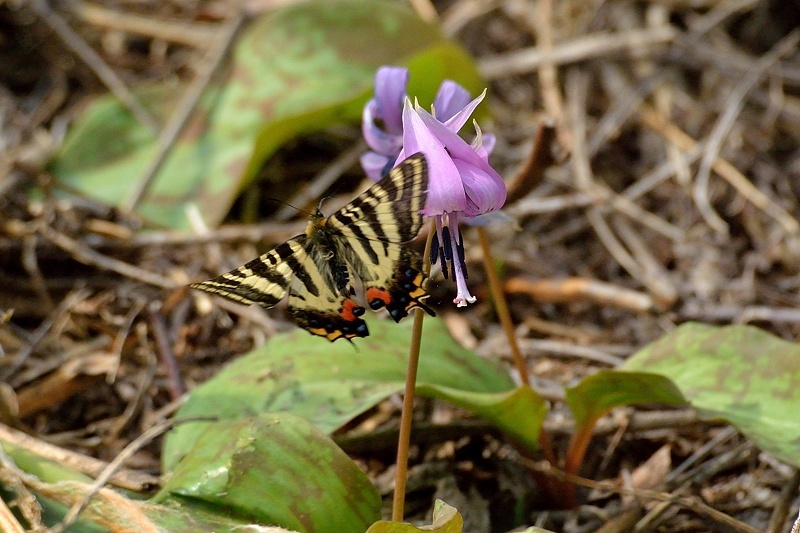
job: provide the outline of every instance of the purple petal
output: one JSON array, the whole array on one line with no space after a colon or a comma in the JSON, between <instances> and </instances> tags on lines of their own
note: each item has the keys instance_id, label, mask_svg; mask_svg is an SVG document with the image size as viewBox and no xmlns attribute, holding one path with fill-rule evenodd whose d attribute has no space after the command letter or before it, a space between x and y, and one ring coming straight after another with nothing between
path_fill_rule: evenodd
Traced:
<instances>
[{"instance_id":1,"label":"purple petal","mask_svg":"<svg viewBox=\"0 0 800 533\"><path fill-rule=\"evenodd\" d=\"M467 208L462 211L465 216L472 217L492 211L496 211L502 207L506 198L506 190L505 185L501 178L496 179L479 168L461 160L457 159L453 161L458 169L467 197Z\"/></svg>"},{"instance_id":2,"label":"purple petal","mask_svg":"<svg viewBox=\"0 0 800 533\"><path fill-rule=\"evenodd\" d=\"M362 114L362 133L369 147L376 152L388 156L394 156L402 147L402 133L395 134L387 133L375 124L375 120L378 112L376 100L370 100L364 108Z\"/></svg>"},{"instance_id":3,"label":"purple petal","mask_svg":"<svg viewBox=\"0 0 800 533\"><path fill-rule=\"evenodd\" d=\"M404 142L402 155L423 152L428 162L429 178L428 198L425 207L421 212L427 216L433 216L448 212L463 211L467 206L467 201L463 185L457 169L452 159L442 144L421 119L418 111L413 108L410 100L406 99L403 114Z\"/></svg>"},{"instance_id":4,"label":"purple petal","mask_svg":"<svg viewBox=\"0 0 800 533\"><path fill-rule=\"evenodd\" d=\"M422 109L416 112L426 128L446 150L452 160L459 164L460 177L462 184L471 200L471 204L465 215L473 216L498 209L505 203L506 193L505 184L499 174L489 165L487 161L459 136ZM431 183L436 178L432 174Z\"/></svg>"},{"instance_id":5,"label":"purple petal","mask_svg":"<svg viewBox=\"0 0 800 533\"><path fill-rule=\"evenodd\" d=\"M434 100L433 107L435 111L436 117L439 121L444 122L456 115L460 111L470 102L470 96L469 92L457 83L450 80L445 80L441 85Z\"/></svg>"},{"instance_id":6,"label":"purple petal","mask_svg":"<svg viewBox=\"0 0 800 533\"><path fill-rule=\"evenodd\" d=\"M455 132L459 131L467 121L477 107L486 96L486 89L481 94L465 106L453 116L444 122L448 129Z\"/></svg>"},{"instance_id":7,"label":"purple petal","mask_svg":"<svg viewBox=\"0 0 800 533\"><path fill-rule=\"evenodd\" d=\"M382 178L383 172L392 158L375 152L367 152L361 156L360 160L362 167L369 178L374 181L378 181Z\"/></svg>"},{"instance_id":8,"label":"purple petal","mask_svg":"<svg viewBox=\"0 0 800 533\"><path fill-rule=\"evenodd\" d=\"M473 122L476 132L476 137L470 145L482 159L488 162L488 157L493 149L496 142L496 137L492 134L483 135L483 134L477 122L473 118Z\"/></svg>"},{"instance_id":9,"label":"purple petal","mask_svg":"<svg viewBox=\"0 0 800 533\"><path fill-rule=\"evenodd\" d=\"M385 131L391 134L402 134L402 116L403 102L406 96L406 90L409 78L409 70L402 67L391 67L385 66L378 69L375 80L374 100L377 106L376 117L383 121Z\"/></svg>"},{"instance_id":10,"label":"purple petal","mask_svg":"<svg viewBox=\"0 0 800 533\"><path fill-rule=\"evenodd\" d=\"M488 155L492 152L496 144L496 136L493 134L482 134L482 152L486 154L481 156L485 159L488 159ZM481 150L475 150L480 151Z\"/></svg>"}]
</instances>

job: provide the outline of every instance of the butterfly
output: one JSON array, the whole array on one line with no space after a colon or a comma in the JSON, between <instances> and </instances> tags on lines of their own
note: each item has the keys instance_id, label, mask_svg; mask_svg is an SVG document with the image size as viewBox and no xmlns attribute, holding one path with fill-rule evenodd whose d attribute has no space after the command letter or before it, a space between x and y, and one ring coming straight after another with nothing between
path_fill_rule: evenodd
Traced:
<instances>
[{"instance_id":1,"label":"butterfly","mask_svg":"<svg viewBox=\"0 0 800 533\"><path fill-rule=\"evenodd\" d=\"M369 330L362 316L366 310L357 300L353 281L358 278L367 305L376 312L384 307L396 322L407 316L410 310L418 307L435 317L434 312L421 301L429 296L426 290L427 276L422 269L422 259L418 253L400 245L416 237L424 220L419 211L425 206L428 183L428 169L425 157L419 153L409 157L353 201L327 218L318 209L311 218L305 232L277 246L270 251L240 267L213 279L189 285L193 288L213 293L244 304L256 303L265 308L272 308L288 294L288 311L297 326L331 341L369 336Z\"/></svg>"}]
</instances>

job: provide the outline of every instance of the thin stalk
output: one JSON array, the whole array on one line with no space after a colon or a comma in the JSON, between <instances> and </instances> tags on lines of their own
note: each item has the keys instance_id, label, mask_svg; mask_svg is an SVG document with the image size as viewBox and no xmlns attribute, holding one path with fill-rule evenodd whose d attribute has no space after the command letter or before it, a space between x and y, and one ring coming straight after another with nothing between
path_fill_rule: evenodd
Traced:
<instances>
[{"instance_id":1,"label":"thin stalk","mask_svg":"<svg viewBox=\"0 0 800 533\"><path fill-rule=\"evenodd\" d=\"M405 492L407 478L408 456L417 375L421 343L423 321L425 313L422 309L416 308L414 317L407 373L397 448L395 489L394 493L392 511L392 522L402 522L404 514ZM427 239L423 258L429 258L432 238L436 230L433 222ZM427 274L430 270L430 264L424 260L423 269Z\"/></svg>"},{"instance_id":2,"label":"thin stalk","mask_svg":"<svg viewBox=\"0 0 800 533\"><path fill-rule=\"evenodd\" d=\"M517 342L513 325L505 296L502 290L499 278L494 266L493 256L487 234L483 227L476 227L482 252L485 269L496 311L508 340L512 355L522 384L530 387L530 380L526 363Z\"/></svg>"},{"instance_id":3,"label":"thin stalk","mask_svg":"<svg viewBox=\"0 0 800 533\"><path fill-rule=\"evenodd\" d=\"M507 338L516 367L523 385L530 387L530 379L526 363L517 342L514 327L499 277L495 269L493 255L485 227L476 227L482 252L489 288L494 302L495 308ZM539 437L540 446L545 457L555 466L557 465L556 458L549 435L542 425Z\"/></svg>"},{"instance_id":4,"label":"thin stalk","mask_svg":"<svg viewBox=\"0 0 800 533\"><path fill-rule=\"evenodd\" d=\"M593 432L597 419L588 420L576 428L576 432L572 437L568 447L565 460L564 471L569 474L577 476L586 454ZM577 504L577 494L575 485L568 483L564 483L562 487L563 508L574 508Z\"/></svg>"}]
</instances>

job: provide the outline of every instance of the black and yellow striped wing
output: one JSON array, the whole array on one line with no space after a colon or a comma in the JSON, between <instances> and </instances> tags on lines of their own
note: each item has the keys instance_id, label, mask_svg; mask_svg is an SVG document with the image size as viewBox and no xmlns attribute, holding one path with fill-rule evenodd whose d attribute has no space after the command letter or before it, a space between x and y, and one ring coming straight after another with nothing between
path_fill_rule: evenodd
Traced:
<instances>
[{"instance_id":1,"label":"black and yellow striped wing","mask_svg":"<svg viewBox=\"0 0 800 533\"><path fill-rule=\"evenodd\" d=\"M219 295L245 305L258 304L265 308L271 308L281 301L285 296L293 279L299 274L304 275L303 266L306 262L307 256L306 247L307 235L298 235L244 265L210 280L189 285L190 287Z\"/></svg>"},{"instance_id":2,"label":"black and yellow striped wing","mask_svg":"<svg viewBox=\"0 0 800 533\"><path fill-rule=\"evenodd\" d=\"M433 315L432 311L420 302L428 296L425 289L427 277L422 270L422 260L416 252L399 245L416 237L423 223L423 216L419 213L425 206L428 179L427 162L420 152L408 158L379 182L374 185L350 204L331 216L327 224L331 231L341 235L339 252L361 280L368 305L374 310L385 307L394 320L398 321L407 315L412 308L421 307Z\"/></svg>"},{"instance_id":3,"label":"black and yellow striped wing","mask_svg":"<svg viewBox=\"0 0 800 533\"><path fill-rule=\"evenodd\" d=\"M311 333L334 341L340 338L366 337L370 332L361 316L366 309L358 303L353 280L357 277L369 307L376 311L385 307L396 322L405 317L412 308L420 307L433 314L422 302L428 295L425 289L427 279L423 271L420 255L400 245L415 238L424 220L420 212L425 204L428 179L426 159L421 153L410 157L349 204L326 219L319 215L313 217L304 235L299 235L239 268L211 280L191 285L191 287L220 295L244 304L256 303L266 308L274 306L289 292L288 308L294 322Z\"/></svg>"}]
</instances>

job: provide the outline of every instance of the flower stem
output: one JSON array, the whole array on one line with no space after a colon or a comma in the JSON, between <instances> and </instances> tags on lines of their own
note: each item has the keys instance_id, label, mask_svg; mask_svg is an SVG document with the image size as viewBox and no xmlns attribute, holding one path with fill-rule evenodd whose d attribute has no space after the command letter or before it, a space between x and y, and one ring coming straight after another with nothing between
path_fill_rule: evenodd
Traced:
<instances>
[{"instance_id":1,"label":"flower stem","mask_svg":"<svg viewBox=\"0 0 800 533\"><path fill-rule=\"evenodd\" d=\"M417 375L421 343L423 319L426 313L420 308L415 309L405 388L397 448L395 489L393 498L392 515L392 522L403 522L405 496L405 490L407 478L408 456ZM424 257L429 258L432 239L436 231L436 225L432 223L426 243ZM423 263L423 269L427 274L430 270L430 264L426 259Z\"/></svg>"},{"instance_id":2,"label":"flower stem","mask_svg":"<svg viewBox=\"0 0 800 533\"><path fill-rule=\"evenodd\" d=\"M507 338L521 382L526 386L530 387L530 379L525 361L519 348L507 303L498 275L495 269L491 246L485 228L478 226L476 228L482 250L484 265L491 294L494 301L495 308ZM542 425L539 437L539 443L546 458L555 466L557 465L556 458L549 435Z\"/></svg>"},{"instance_id":3,"label":"flower stem","mask_svg":"<svg viewBox=\"0 0 800 533\"><path fill-rule=\"evenodd\" d=\"M511 351L521 382L525 385L530 387L530 380L526 363L519 348L516 338L513 325L504 292L502 290L499 278L495 269L491 247L487 236L486 231L483 227L476 227L482 251L484 266L489 284L489 288L493 298L496 311L508 340Z\"/></svg>"}]
</instances>

